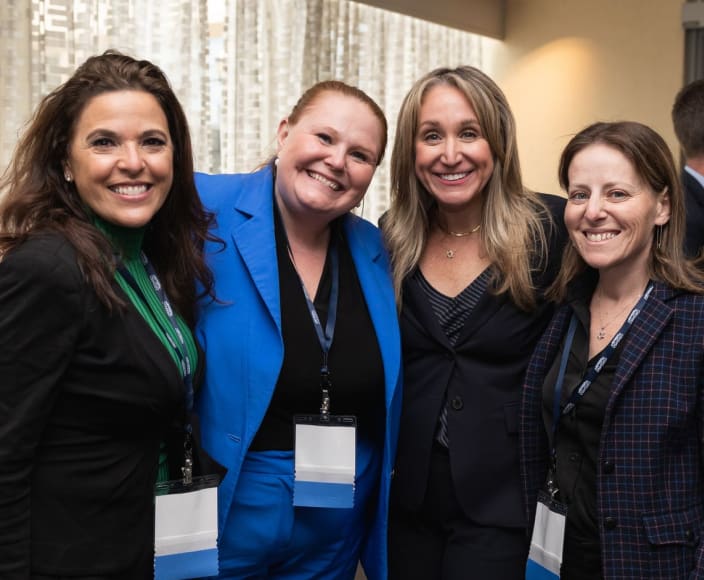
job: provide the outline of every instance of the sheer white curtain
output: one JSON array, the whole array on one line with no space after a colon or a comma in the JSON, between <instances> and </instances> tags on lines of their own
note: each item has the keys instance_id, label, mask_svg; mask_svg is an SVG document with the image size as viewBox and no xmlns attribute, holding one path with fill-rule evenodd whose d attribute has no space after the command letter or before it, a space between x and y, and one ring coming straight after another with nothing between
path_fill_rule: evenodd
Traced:
<instances>
[{"instance_id":1,"label":"sheer white curtain","mask_svg":"<svg viewBox=\"0 0 704 580\"><path fill-rule=\"evenodd\" d=\"M222 104L219 115L213 118L220 145L220 168L224 171L249 171L273 152L274 138L278 121L287 114L305 89L319 80L338 79L358 86L378 102L387 115L389 123L389 144L393 143L396 115L404 95L417 78L435 67L469 64L481 67L484 43L482 37L345 0L224 0L222 41L215 51L223 84L213 88ZM362 209L363 215L374 222L387 207L389 187L388 162L391 144L384 162L377 172Z\"/></svg>"},{"instance_id":2,"label":"sheer white curtain","mask_svg":"<svg viewBox=\"0 0 704 580\"><path fill-rule=\"evenodd\" d=\"M335 78L358 86L375 99L388 114L391 145L400 101L416 78L435 67L468 64L482 67L485 44L481 37L346 0L117 0L1 0L0 5L0 107L0 166L6 167L19 132L41 97L67 78L86 57L112 47L156 63L166 72L189 117L198 170L210 172L251 171L274 151L276 127L306 88L319 80ZM363 215L374 222L388 206L388 148L386 161L378 171L362 209Z\"/></svg>"},{"instance_id":3,"label":"sheer white curtain","mask_svg":"<svg viewBox=\"0 0 704 580\"><path fill-rule=\"evenodd\" d=\"M0 120L0 162L3 168L7 165L18 135L41 98L69 77L77 67L90 56L113 47L136 57L150 59L164 70L188 113L194 140L197 159L207 161L210 151L208 122L209 86L206 63L208 40L207 0L54 0L1 0L0 5L0 94L2 113Z\"/></svg>"}]
</instances>

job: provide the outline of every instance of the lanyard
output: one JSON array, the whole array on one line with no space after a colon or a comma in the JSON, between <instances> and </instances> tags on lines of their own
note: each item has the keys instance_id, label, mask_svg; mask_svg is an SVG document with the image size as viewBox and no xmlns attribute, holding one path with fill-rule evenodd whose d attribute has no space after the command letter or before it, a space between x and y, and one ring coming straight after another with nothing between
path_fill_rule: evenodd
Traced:
<instances>
[{"instance_id":1,"label":"lanyard","mask_svg":"<svg viewBox=\"0 0 704 580\"><path fill-rule=\"evenodd\" d=\"M185 388L184 392L186 416L185 425L185 440L184 445L185 459L182 471L184 476L183 480L185 484L190 484L192 480L192 445L191 441L192 427L188 417L193 408L193 401L194 397L192 367L185 340L177 321L174 311L153 266L143 251L139 253L141 262L144 267L153 288L167 318L178 340L178 345L164 327L156 320L167 340L173 349L179 361ZM123 264L119 262L118 271L136 293L140 295L148 308L149 303L134 277Z\"/></svg>"},{"instance_id":2,"label":"lanyard","mask_svg":"<svg viewBox=\"0 0 704 580\"><path fill-rule=\"evenodd\" d=\"M328 365L328 355L333 341L337 312L339 292L339 254L337 241L335 237L335 228L331 226L330 239L330 249L332 281L327 314L327 322L324 330L313 301L310 297L297 269L285 227L278 204L275 199L274 205L275 219L279 220L288 253L297 275L304 294L308 310L311 317L322 352L323 358L320 370L322 398L320 412L321 418L325 421L329 421L330 403L330 389L332 385Z\"/></svg>"},{"instance_id":3,"label":"lanyard","mask_svg":"<svg viewBox=\"0 0 704 580\"><path fill-rule=\"evenodd\" d=\"M330 395L329 391L332 385L328 365L328 356L333 340L336 320L339 292L339 253L336 241L332 239L330 248L332 284L330 293L326 326L324 330L314 304L309 295L299 275L299 279L323 355L323 359L320 371L321 377L322 400L320 411L323 420L329 420L330 402ZM288 254L291 254L290 245Z\"/></svg>"},{"instance_id":4,"label":"lanyard","mask_svg":"<svg viewBox=\"0 0 704 580\"><path fill-rule=\"evenodd\" d=\"M650 283L641 297L631 311L623 324L607 346L601 353L596 363L587 369L578 387L573 390L566 404L561 409L561 402L566 364L571 349L576 327L576 315L572 315L563 350L558 376L554 390L553 413L552 423L553 441L552 458L556 458L556 448L555 439L560 419L575 409L598 376L643 308L653 289L652 283Z\"/></svg>"}]
</instances>

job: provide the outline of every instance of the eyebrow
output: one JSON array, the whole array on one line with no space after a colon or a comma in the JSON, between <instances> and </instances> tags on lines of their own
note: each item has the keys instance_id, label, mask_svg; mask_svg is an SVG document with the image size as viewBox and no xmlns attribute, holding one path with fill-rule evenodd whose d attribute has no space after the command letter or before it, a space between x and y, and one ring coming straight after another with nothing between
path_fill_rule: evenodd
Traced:
<instances>
[{"instance_id":1,"label":"eyebrow","mask_svg":"<svg viewBox=\"0 0 704 580\"><path fill-rule=\"evenodd\" d=\"M119 134L109 129L97 128L86 135L85 140L89 141L94 138L99 137L107 137L115 140L119 140ZM166 140L170 140L169 135L162 130L154 128L155 129L148 129L139 134L140 138L155 136L159 136Z\"/></svg>"},{"instance_id":2,"label":"eyebrow","mask_svg":"<svg viewBox=\"0 0 704 580\"><path fill-rule=\"evenodd\" d=\"M455 124L462 127L469 127L467 126L475 127L481 130L481 125L477 119L467 119ZM433 128L441 125L440 121L431 120L422 121L419 125L419 129L427 126L428 127Z\"/></svg>"}]
</instances>

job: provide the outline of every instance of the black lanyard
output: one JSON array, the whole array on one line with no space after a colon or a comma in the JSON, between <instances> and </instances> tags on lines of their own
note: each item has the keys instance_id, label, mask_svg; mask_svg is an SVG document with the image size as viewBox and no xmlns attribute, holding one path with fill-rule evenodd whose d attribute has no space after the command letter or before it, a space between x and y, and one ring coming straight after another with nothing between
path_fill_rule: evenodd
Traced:
<instances>
[{"instance_id":1,"label":"black lanyard","mask_svg":"<svg viewBox=\"0 0 704 580\"><path fill-rule=\"evenodd\" d=\"M552 426L553 439L552 458L556 458L556 445L555 440L560 419L575 409L598 376L643 308L653 289L652 283L650 283L641 297L631 311L623 324L607 346L600 354L596 362L586 370L579 385L574 389L564 407L561 404L564 375L567 361L573 342L576 326L576 315L572 314L568 331L565 341L558 375L554 390Z\"/></svg>"}]
</instances>

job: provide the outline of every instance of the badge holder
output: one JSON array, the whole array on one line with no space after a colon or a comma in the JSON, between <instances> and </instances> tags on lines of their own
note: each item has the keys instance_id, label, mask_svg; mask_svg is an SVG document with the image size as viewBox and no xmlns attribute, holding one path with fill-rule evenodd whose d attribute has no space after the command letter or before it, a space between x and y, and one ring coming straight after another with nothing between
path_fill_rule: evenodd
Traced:
<instances>
[{"instance_id":1,"label":"badge holder","mask_svg":"<svg viewBox=\"0 0 704 580\"><path fill-rule=\"evenodd\" d=\"M220 479L218 475L192 477L192 452L190 442L190 434L186 434L185 463L182 468L183 478L157 483L155 489L155 580L178 580L211 576L218 576L218 554L217 547L218 525L217 489Z\"/></svg>"},{"instance_id":2,"label":"badge holder","mask_svg":"<svg viewBox=\"0 0 704 580\"><path fill-rule=\"evenodd\" d=\"M350 508L354 506L356 457L356 418L352 416L334 416L329 414L330 400L328 390L323 388L323 401L320 415L294 415L295 441L295 469L293 505L303 507Z\"/></svg>"},{"instance_id":3,"label":"badge holder","mask_svg":"<svg viewBox=\"0 0 704 580\"><path fill-rule=\"evenodd\" d=\"M526 580L556 580L560 578L560 570L562 562L567 506L555 499L558 490L551 486L552 477L548 483L549 492L539 491L535 519L525 576Z\"/></svg>"}]
</instances>

